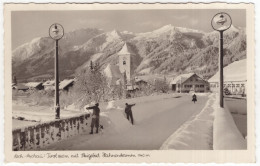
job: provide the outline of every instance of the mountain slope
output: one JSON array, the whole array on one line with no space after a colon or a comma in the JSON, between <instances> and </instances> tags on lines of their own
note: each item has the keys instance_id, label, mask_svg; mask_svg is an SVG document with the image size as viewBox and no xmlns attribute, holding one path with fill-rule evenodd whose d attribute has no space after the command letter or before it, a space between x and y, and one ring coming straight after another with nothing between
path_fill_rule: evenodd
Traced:
<instances>
[{"instance_id":1,"label":"mountain slope","mask_svg":"<svg viewBox=\"0 0 260 166\"><path fill-rule=\"evenodd\" d=\"M219 41L217 32L206 33L196 30L179 27L175 27L171 25L166 26L150 32L136 34L126 31L120 32L116 30L109 32L105 32L98 29L82 29L67 33L60 42L59 58L61 79L72 77L77 70L87 67L91 60L101 64L103 70L109 64L114 65L118 65L118 57L117 53L121 50L126 41L128 45L134 53L132 56L133 66L136 75L153 74L168 74L173 75L190 72L195 72L201 75L205 78L208 78L216 73L218 64L218 45ZM33 80L39 80L53 77L54 67L54 41L46 37L42 37L33 40L13 50L12 69L18 80L26 81ZM246 58L246 38L245 29L232 26L230 29L224 32L224 66L238 60Z\"/></svg>"}]
</instances>

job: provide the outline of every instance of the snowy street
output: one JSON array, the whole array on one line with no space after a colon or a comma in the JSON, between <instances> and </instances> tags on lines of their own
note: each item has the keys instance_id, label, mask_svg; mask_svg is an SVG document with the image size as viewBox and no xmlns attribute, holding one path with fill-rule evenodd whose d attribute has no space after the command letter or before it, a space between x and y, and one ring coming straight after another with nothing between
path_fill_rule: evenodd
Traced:
<instances>
[{"instance_id":1,"label":"snowy street","mask_svg":"<svg viewBox=\"0 0 260 166\"><path fill-rule=\"evenodd\" d=\"M144 97L119 101L115 102L112 108L107 108L103 105L101 108L100 124L104 125L104 130L98 134L90 135L88 131L78 136L67 139L51 145L41 150L158 150L167 138L175 132L182 124L196 116L204 107L208 99L208 94L198 95L198 101L195 105L191 100L191 94L179 94L177 95L169 94L167 95ZM133 108L134 123L133 127L127 120L124 115L124 106L125 102L137 104Z\"/></svg>"}]
</instances>

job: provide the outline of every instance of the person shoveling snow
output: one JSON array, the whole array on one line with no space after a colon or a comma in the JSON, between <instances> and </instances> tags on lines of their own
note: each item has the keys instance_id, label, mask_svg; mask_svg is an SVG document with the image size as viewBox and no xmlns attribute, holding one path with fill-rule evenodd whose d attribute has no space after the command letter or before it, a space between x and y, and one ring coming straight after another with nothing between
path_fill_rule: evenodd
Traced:
<instances>
[{"instance_id":1,"label":"person shoveling snow","mask_svg":"<svg viewBox=\"0 0 260 166\"><path fill-rule=\"evenodd\" d=\"M133 117L131 107L136 105L134 104L130 104L126 103L125 106L126 104L125 110L126 116L127 114L127 118L129 121L129 117L130 117L132 125L133 125Z\"/></svg>"},{"instance_id":2,"label":"person shoveling snow","mask_svg":"<svg viewBox=\"0 0 260 166\"><path fill-rule=\"evenodd\" d=\"M92 119L91 124L91 130L90 134L93 134L93 129L95 125L96 128L96 133L98 133L99 123L99 118L100 110L98 106L99 106L99 103L96 103L95 106L90 107L86 107L86 109L93 109ZM103 130L103 125L102 128Z\"/></svg>"}]
</instances>

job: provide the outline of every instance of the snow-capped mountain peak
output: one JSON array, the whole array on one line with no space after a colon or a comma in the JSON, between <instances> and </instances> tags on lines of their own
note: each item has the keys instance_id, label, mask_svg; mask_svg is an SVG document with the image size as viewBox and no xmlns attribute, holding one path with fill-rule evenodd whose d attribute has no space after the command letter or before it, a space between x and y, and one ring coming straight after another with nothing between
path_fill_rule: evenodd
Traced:
<instances>
[{"instance_id":1,"label":"snow-capped mountain peak","mask_svg":"<svg viewBox=\"0 0 260 166\"><path fill-rule=\"evenodd\" d=\"M175 27L171 24L167 24L169 25L166 25L152 32L159 33L163 33L175 30Z\"/></svg>"},{"instance_id":2,"label":"snow-capped mountain peak","mask_svg":"<svg viewBox=\"0 0 260 166\"><path fill-rule=\"evenodd\" d=\"M107 33L107 38L108 36L107 40L109 41L113 40L120 39L122 36L120 32L116 30L114 30L112 31Z\"/></svg>"},{"instance_id":3,"label":"snow-capped mountain peak","mask_svg":"<svg viewBox=\"0 0 260 166\"><path fill-rule=\"evenodd\" d=\"M194 33L203 33L204 35L205 32L193 29L182 27L176 27L176 30L180 31L178 32L187 33L191 32Z\"/></svg>"},{"instance_id":4,"label":"snow-capped mountain peak","mask_svg":"<svg viewBox=\"0 0 260 166\"><path fill-rule=\"evenodd\" d=\"M81 29L77 31L68 32L60 42L60 50L61 72L62 77L67 77L74 73L78 67L84 64L88 64L90 60L100 63L115 65L117 63L118 53L122 48L123 43L127 42L133 51L133 58L134 72L139 73L168 73L172 72L177 75L179 71L188 71L191 65L193 69L197 68L198 72L202 71L207 78L216 72L214 67L216 59L218 39L218 32L214 31L207 33L183 27L176 27L170 24L149 32L136 34L131 32L114 30L107 32L101 31L98 29ZM51 68L53 64L54 41L48 37L37 38L21 46L13 51L13 63L12 68L14 73L22 78L31 79L40 75L53 74ZM225 32L226 39L224 43L228 43L229 47L225 47L230 51L229 55L228 62L229 63L235 60L244 58L246 53L246 35L244 29L239 27L231 26L229 32ZM112 75L109 69L114 67L108 66L107 71L108 75ZM202 68L205 64L213 64L213 65Z\"/></svg>"}]
</instances>

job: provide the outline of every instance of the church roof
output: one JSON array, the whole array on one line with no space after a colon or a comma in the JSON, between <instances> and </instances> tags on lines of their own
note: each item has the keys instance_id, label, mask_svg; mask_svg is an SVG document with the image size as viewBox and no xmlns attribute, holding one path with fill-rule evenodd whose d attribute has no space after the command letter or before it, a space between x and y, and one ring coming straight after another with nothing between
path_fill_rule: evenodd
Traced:
<instances>
[{"instance_id":1,"label":"church roof","mask_svg":"<svg viewBox=\"0 0 260 166\"><path fill-rule=\"evenodd\" d=\"M125 43L121 50L118 52L118 55L133 54L135 54L127 44L128 43Z\"/></svg>"}]
</instances>

